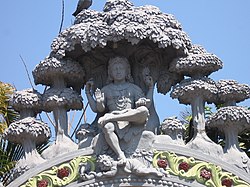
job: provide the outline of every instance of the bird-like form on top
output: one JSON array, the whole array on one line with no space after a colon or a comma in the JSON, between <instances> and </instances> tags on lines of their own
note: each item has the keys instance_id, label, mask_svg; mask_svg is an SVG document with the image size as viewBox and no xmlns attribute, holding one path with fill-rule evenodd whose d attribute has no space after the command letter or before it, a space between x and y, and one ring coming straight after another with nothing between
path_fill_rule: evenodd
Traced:
<instances>
[{"instance_id":1,"label":"bird-like form on top","mask_svg":"<svg viewBox=\"0 0 250 187\"><path fill-rule=\"evenodd\" d=\"M72 15L76 17L78 13L79 14L83 9L88 9L92 4L92 0L79 0L77 6L76 10L75 11Z\"/></svg>"}]
</instances>

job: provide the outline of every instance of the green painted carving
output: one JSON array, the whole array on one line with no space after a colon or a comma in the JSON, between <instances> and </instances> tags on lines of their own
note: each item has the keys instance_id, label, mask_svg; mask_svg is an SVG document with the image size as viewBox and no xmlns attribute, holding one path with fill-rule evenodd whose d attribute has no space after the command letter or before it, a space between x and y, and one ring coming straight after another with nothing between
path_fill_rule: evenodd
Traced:
<instances>
[{"instance_id":1,"label":"green painted carving","mask_svg":"<svg viewBox=\"0 0 250 187\"><path fill-rule=\"evenodd\" d=\"M163 168L168 174L178 176L185 179L190 180L195 180L200 183L208 187L245 187L249 187L250 184L240 179L236 176L231 173L223 171L221 167L217 166L214 164L196 160L192 157L188 158L183 156L177 156L174 152L160 151L155 151L153 159L153 167L159 167Z\"/></svg>"},{"instance_id":2,"label":"green painted carving","mask_svg":"<svg viewBox=\"0 0 250 187\"><path fill-rule=\"evenodd\" d=\"M37 175L31 178L23 185L20 187L58 187L66 185L72 182L77 180L79 177L79 168L80 164L86 163L90 165L90 170L93 171L95 170L95 157L89 156L80 156L78 157L73 159L69 162L61 165L52 167L50 170L44 171Z\"/></svg>"}]
</instances>

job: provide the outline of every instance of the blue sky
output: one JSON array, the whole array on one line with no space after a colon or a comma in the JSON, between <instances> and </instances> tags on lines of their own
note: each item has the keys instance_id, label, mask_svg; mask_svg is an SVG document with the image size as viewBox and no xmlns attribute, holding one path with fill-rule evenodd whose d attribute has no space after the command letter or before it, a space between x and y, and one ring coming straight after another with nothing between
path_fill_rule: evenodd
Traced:
<instances>
[{"instance_id":1,"label":"blue sky","mask_svg":"<svg viewBox=\"0 0 250 187\"><path fill-rule=\"evenodd\" d=\"M224 63L223 69L210 75L214 80L225 79L234 79L241 83L245 83L250 85L250 61L248 56L250 52L250 1L246 0L131 0L136 6L149 4L157 6L165 13L173 14L178 21L182 24L183 29L190 37L193 43L203 45L208 52L216 54ZM12 84L19 90L30 88L30 85L24 67L20 58L20 54L25 61L30 74L34 67L50 53L50 45L52 41L58 34L61 18L61 0L42 0L38 1L32 0L27 0L23 1L17 0L2 1L0 8L0 52L1 66L0 81ZM185 105L179 105L177 100L170 99L168 93L166 96L160 95L155 96L157 108L161 121L165 118L174 115L178 116L180 110L184 109ZM70 15L74 12L78 0L65 0L65 16L63 30L73 24L74 18ZM91 9L102 10L105 0L94 0ZM239 105L250 106L249 99ZM91 122L92 114L88 114L88 122ZM37 89L42 90L42 86L38 86Z\"/></svg>"}]
</instances>

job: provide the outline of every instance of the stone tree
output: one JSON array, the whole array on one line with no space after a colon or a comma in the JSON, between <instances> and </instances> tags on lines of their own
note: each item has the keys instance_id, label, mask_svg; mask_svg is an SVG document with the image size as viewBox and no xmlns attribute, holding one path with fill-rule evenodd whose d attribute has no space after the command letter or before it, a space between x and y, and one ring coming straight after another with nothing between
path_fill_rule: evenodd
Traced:
<instances>
[{"instance_id":1,"label":"stone tree","mask_svg":"<svg viewBox=\"0 0 250 187\"><path fill-rule=\"evenodd\" d=\"M64 144L66 128L65 112L73 108L78 108L79 101L73 91L79 91L80 88L85 89L86 95L93 112L97 113L94 122L81 126L77 132L79 143L78 150L67 149L68 154L54 154L48 161L25 173L10 184L10 187L20 186L24 187L85 186L157 186L196 187L200 186L217 187L248 187L250 183L249 174L222 159L222 148L214 143L207 137L205 129L204 106L205 102L213 102L217 99L218 89L214 81L208 78L209 74L220 69L222 65L221 61L214 55L207 53L202 47L193 45L179 22L172 15L162 13L159 8L149 5L136 7L128 0L107 0L102 12L85 8L77 13L74 24L59 34L52 42L50 55L43 63L55 64L61 64L58 69L51 71L50 65L46 65L39 79L49 77L50 83L34 81L40 84L49 85L43 96L43 106L45 110L61 114L55 117L60 131L56 140L58 144ZM196 129L195 135L190 143L193 149L189 146L185 146L181 138L182 124L176 118L169 118L163 122L163 129L167 135L159 134L160 122L154 106L153 89L157 88L158 93L167 94L173 86L172 97L178 98L181 103L193 105L193 117ZM70 59L66 66L71 65L79 68L72 68L74 79L71 83L71 72L66 72L61 63ZM57 148L52 146L44 151L57 152ZM38 67L34 75L38 75L43 68ZM54 74L59 75L59 80L55 79ZM85 74L78 73L84 69ZM188 76L192 78L182 80ZM166 106L166 110L172 109ZM97 127L101 128L96 131Z\"/></svg>"},{"instance_id":2,"label":"stone tree","mask_svg":"<svg viewBox=\"0 0 250 187\"><path fill-rule=\"evenodd\" d=\"M223 159L227 160L227 161L236 166L242 169L249 174L250 170L250 160L244 151L242 151L239 145L238 139L238 135L244 132L245 131L250 129L250 110L246 108L238 106L229 106L227 107L223 107L218 110L213 116L211 116L207 122L207 125L211 127L216 127L222 131L225 135L225 142Z\"/></svg>"},{"instance_id":3,"label":"stone tree","mask_svg":"<svg viewBox=\"0 0 250 187\"><path fill-rule=\"evenodd\" d=\"M217 71L223 67L222 61L215 55L210 53L207 53L206 51L201 45L193 44L191 50L190 48L189 53L187 57L183 57L174 59L171 63L169 69L172 72L177 72L182 75L190 77L194 79L198 79L200 78L209 76L213 72Z\"/></svg>"},{"instance_id":4,"label":"stone tree","mask_svg":"<svg viewBox=\"0 0 250 187\"><path fill-rule=\"evenodd\" d=\"M222 67L222 63L220 59L214 55L206 52L205 49L198 45L194 45L190 51L187 57L175 59L170 66L170 70L179 72L185 76L189 76L191 77L184 80L174 87L171 93L171 98L177 98L181 104L191 104L192 114L193 123L195 132L193 137L190 142L188 142L187 146L194 149L199 149L211 155L216 156L222 154L222 149L209 138L206 133L205 128L205 102L211 103L216 100L217 96L217 88L215 82L211 79L206 77L213 72L218 70Z\"/></svg>"},{"instance_id":5,"label":"stone tree","mask_svg":"<svg viewBox=\"0 0 250 187\"><path fill-rule=\"evenodd\" d=\"M43 143L47 142L51 135L50 129L46 123L40 121L35 118L37 113L41 112L42 102L42 97L36 90L30 89L14 92L11 102L14 109L20 113L20 119L10 124L10 126L6 130L2 136L9 141L14 143L21 144L23 148L23 156L17 163L13 171L14 178L19 176L26 171L46 161L38 153L36 149L36 145L39 145Z\"/></svg>"},{"instance_id":6,"label":"stone tree","mask_svg":"<svg viewBox=\"0 0 250 187\"><path fill-rule=\"evenodd\" d=\"M185 144L183 140L184 127L180 120L177 119L177 117L170 117L165 119L164 119L162 123L161 124L160 128L162 135L158 135L156 139L156 142L159 143L171 143L180 145L184 145Z\"/></svg>"},{"instance_id":7,"label":"stone tree","mask_svg":"<svg viewBox=\"0 0 250 187\"><path fill-rule=\"evenodd\" d=\"M59 59L70 58L78 62L85 69L87 81L92 77L95 83L94 88L101 88L106 84L107 74L103 69L107 67L107 63L110 58L116 56L125 56L131 63L133 80L145 93L148 91L143 80L145 75L144 68L149 68L148 73L152 76L154 81L157 85L158 92L165 94L170 90L173 85L180 81L183 77L174 72L169 72L168 68L171 61L175 58L181 56L186 56L189 48L191 48L191 41L183 30L179 22L171 15L162 13L157 7L150 6L134 7L132 3L126 0L120 1L107 1L102 12L91 10L83 10L77 15L73 26L60 33L58 37L54 39L50 56ZM154 104L150 109L150 117L145 128L151 131L156 132L159 127L159 118L155 111Z\"/></svg>"},{"instance_id":8,"label":"stone tree","mask_svg":"<svg viewBox=\"0 0 250 187\"><path fill-rule=\"evenodd\" d=\"M221 80L216 83L218 88L218 100L214 103L223 105L215 114L210 117L207 122L207 125L211 127L216 127L222 131L225 135L225 139L224 154L223 158L232 164L242 169L248 173L250 172L250 160L244 151L241 150L238 140L238 136L247 130L249 130L250 116L250 110L245 107L240 106L236 106L236 104L250 97L250 87L245 84L240 84L236 81L232 80Z\"/></svg>"},{"instance_id":9,"label":"stone tree","mask_svg":"<svg viewBox=\"0 0 250 187\"><path fill-rule=\"evenodd\" d=\"M217 92L217 88L214 81L206 77L198 79L187 79L181 82L176 86L174 88L171 93L171 98L177 98L181 104L191 104L193 124L194 126L194 135L192 139L188 142L186 146L190 147L192 149L197 149L213 156L218 156L222 154L222 148L213 142L207 135L205 129L205 101L212 102L216 97Z\"/></svg>"},{"instance_id":10,"label":"stone tree","mask_svg":"<svg viewBox=\"0 0 250 187\"><path fill-rule=\"evenodd\" d=\"M50 87L46 89L43 95L43 110L47 112L53 111L55 122L56 139L55 144L52 145L51 150L47 150L42 154L46 158L51 158L55 155L77 149L77 145L69 138L69 129L67 113L70 110L81 110L83 106L82 102L82 98L80 95L80 91L81 87L79 85L83 84L85 74L82 68L78 63L68 59L59 60L53 57L49 58L49 57L42 61L38 64L33 71L34 81L35 79L35 84L42 84Z\"/></svg>"}]
</instances>

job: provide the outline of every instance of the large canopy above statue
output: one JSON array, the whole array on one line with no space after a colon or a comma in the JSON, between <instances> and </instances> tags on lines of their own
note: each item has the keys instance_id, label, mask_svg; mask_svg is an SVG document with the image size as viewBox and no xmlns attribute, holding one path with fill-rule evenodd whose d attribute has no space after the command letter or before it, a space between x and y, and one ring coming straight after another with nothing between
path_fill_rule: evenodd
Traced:
<instances>
[{"instance_id":1,"label":"large canopy above statue","mask_svg":"<svg viewBox=\"0 0 250 187\"><path fill-rule=\"evenodd\" d=\"M180 23L171 15L163 13L156 7L147 5L139 7L134 7L132 3L127 0L111 0L106 2L102 13L94 10L82 10L77 16L74 25L70 27L61 33L54 40L51 46L52 50L50 56L60 59L65 58L70 58L77 61L82 65L86 72L85 79L94 78L98 83L97 87L104 87L106 80L106 75L103 68L107 67L108 59L114 56L124 56L128 58L131 63L136 84L143 86L138 75L143 74L138 70L148 67L152 76L157 83L158 92L165 94L170 90L171 86L182 79L181 77L169 72L168 69L169 64L174 58L187 56L188 51L191 47L191 41L185 32L183 32Z\"/></svg>"},{"instance_id":2,"label":"large canopy above statue","mask_svg":"<svg viewBox=\"0 0 250 187\"><path fill-rule=\"evenodd\" d=\"M129 1L125 0L121 1L108 1L105 5L104 12L100 12L92 10L84 10L77 15L74 25L63 32L52 42L52 49L55 54L60 57L67 56L68 52L79 50L77 47L80 45L83 51L87 52L97 47L105 48L109 42L114 43L124 40L132 45L139 44L142 40L147 39L153 43L158 44L153 47L163 48L172 47L180 53L185 54L190 47L191 43L185 32L183 32L180 23L171 15L162 13L157 7L151 6L134 7Z\"/></svg>"},{"instance_id":3,"label":"large canopy above statue","mask_svg":"<svg viewBox=\"0 0 250 187\"><path fill-rule=\"evenodd\" d=\"M73 14L76 18L74 25L64 31L53 41L51 54L35 67L33 74L35 84L47 85L42 95L32 88L15 93L11 99L13 108L20 113L20 120L12 122L2 137L14 143L22 144L24 155L17 163L11 174L13 182L8 187L65 186L155 186L188 186L192 187L205 186L250 187L250 159L246 152L240 149L238 135L250 127L250 110L235 104L250 97L250 87L233 80L221 80L217 82L209 78L210 74L222 68L223 63L216 55L209 53L200 45L192 44L187 35L183 32L180 24L170 15L162 13L157 7L151 6L134 7L128 0L107 0L102 12L87 9L92 5L92 0L78 0L77 10ZM189 135L183 137L184 124L175 117L167 117L161 125L154 104L154 86L156 82L158 92L165 94L173 87L170 96L183 104L190 104L192 121L188 122ZM70 136L68 114L68 110L83 110L81 90L85 86L86 98L91 109L97 116L92 123L77 124L74 133L78 141L78 145ZM55 131L55 141L44 150L42 154L38 154L36 146L49 138L51 133L47 124L36 119L36 115L42 111L53 112ZM216 113L205 118L205 102L222 105ZM209 134L219 131L223 131L224 135L210 138ZM217 142L222 140L226 143L223 149ZM211 133L206 133L207 127Z\"/></svg>"}]
</instances>

